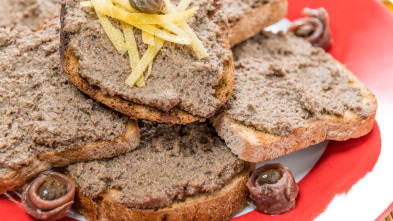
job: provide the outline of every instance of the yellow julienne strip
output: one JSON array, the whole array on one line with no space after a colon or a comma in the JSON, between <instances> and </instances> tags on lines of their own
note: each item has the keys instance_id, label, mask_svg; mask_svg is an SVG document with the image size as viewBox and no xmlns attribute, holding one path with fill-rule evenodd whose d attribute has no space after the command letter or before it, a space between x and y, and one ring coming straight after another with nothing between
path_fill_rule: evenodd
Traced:
<instances>
[{"instance_id":1,"label":"yellow julienne strip","mask_svg":"<svg viewBox=\"0 0 393 221\"><path fill-rule=\"evenodd\" d=\"M143 73L136 82L136 84L135 82L136 86L141 87L145 87L146 86L145 77L144 78Z\"/></svg>"},{"instance_id":2,"label":"yellow julienne strip","mask_svg":"<svg viewBox=\"0 0 393 221\"><path fill-rule=\"evenodd\" d=\"M111 16L112 7L114 6L112 2L109 0L91 0L92 3L96 11L106 15Z\"/></svg>"},{"instance_id":3,"label":"yellow julienne strip","mask_svg":"<svg viewBox=\"0 0 393 221\"><path fill-rule=\"evenodd\" d=\"M129 59L131 66L132 70L135 70L137 66L140 61L140 58L134 33L133 28L133 27L124 22L121 22L121 24L124 34L126 42L126 43L128 49ZM144 86L145 84L143 76L141 76L138 80L137 85L140 86L138 85Z\"/></svg>"},{"instance_id":4,"label":"yellow julienne strip","mask_svg":"<svg viewBox=\"0 0 393 221\"><path fill-rule=\"evenodd\" d=\"M185 37L189 37L187 33L176 25L177 24L172 23L168 23L166 24L162 24L161 26L166 29L177 35ZM166 8L165 6L165 9L166 13L171 14L178 12L176 10L176 9L170 1L171 0L164 0Z\"/></svg>"},{"instance_id":5,"label":"yellow julienne strip","mask_svg":"<svg viewBox=\"0 0 393 221\"><path fill-rule=\"evenodd\" d=\"M199 39L191 28L187 23L185 23L180 25L180 27L188 33L191 38L191 45L199 60L209 56L208 52L207 51L200 40Z\"/></svg>"},{"instance_id":6,"label":"yellow julienne strip","mask_svg":"<svg viewBox=\"0 0 393 221\"><path fill-rule=\"evenodd\" d=\"M180 44L191 44L199 59L208 56L207 52L193 30L186 24L186 19L194 15L199 8L196 7L186 10L192 0L181 0L177 9L173 6L169 0L164 0L166 4L165 15L155 15L140 13L129 4L128 0L93 0L80 2L82 6L87 7L93 6L99 18L101 24L104 30L118 51L122 54L128 51L132 70L125 82L132 88L135 84L140 87L145 86L145 81L151 73L153 60L161 49L164 43L164 40ZM134 30L132 26L142 30L142 40L148 44L148 48L140 60L138 49L135 40ZM111 17L120 21L123 28L124 36L122 32L113 26L106 16ZM147 68L147 73L145 77L143 75ZM165 29L161 30L160 26Z\"/></svg>"},{"instance_id":7,"label":"yellow julienne strip","mask_svg":"<svg viewBox=\"0 0 393 221\"><path fill-rule=\"evenodd\" d=\"M160 38L174 43L183 44L189 45L191 43L191 39L183 37L170 34L151 25L146 25L138 24L131 22L132 18L131 20L125 19L119 19L118 17L118 19L127 23L134 26L135 27ZM113 5L111 1L109 0L91 0L97 12L98 12L97 9L101 10L107 14L111 14L109 7L110 8L116 8L124 12L126 11L120 9Z\"/></svg>"},{"instance_id":8,"label":"yellow julienne strip","mask_svg":"<svg viewBox=\"0 0 393 221\"><path fill-rule=\"evenodd\" d=\"M177 11L183 11L187 9L191 3L192 0L181 0L179 4L178 3Z\"/></svg>"},{"instance_id":9,"label":"yellow julienne strip","mask_svg":"<svg viewBox=\"0 0 393 221\"><path fill-rule=\"evenodd\" d=\"M189 6L192 0L181 0L177 7L177 8L169 1L171 0L164 0L166 7L166 13L168 13L173 14L173 13L185 11Z\"/></svg>"},{"instance_id":10,"label":"yellow julienne strip","mask_svg":"<svg viewBox=\"0 0 393 221\"><path fill-rule=\"evenodd\" d=\"M173 14L160 15L140 13L132 13L124 10L116 6L109 0L91 0L96 10L101 13L116 19L124 21L131 24L160 24L172 22L184 22L188 18L194 15L199 8L198 7L194 7L186 11Z\"/></svg>"},{"instance_id":11,"label":"yellow julienne strip","mask_svg":"<svg viewBox=\"0 0 393 221\"><path fill-rule=\"evenodd\" d=\"M190 4L192 0L181 0L177 8L177 11L173 6L172 4L167 4L168 0L164 0L166 4L167 7L169 6L171 8L167 8L167 10L168 13L175 13L178 11L183 11L187 9L187 8ZM135 13L139 11L135 9L130 5L128 0L112 0L113 3L116 3L122 6L131 12ZM93 7L93 5L91 1L81 1L80 4L83 7Z\"/></svg>"},{"instance_id":12,"label":"yellow julienne strip","mask_svg":"<svg viewBox=\"0 0 393 221\"><path fill-rule=\"evenodd\" d=\"M127 49L123 35L123 33L118 29L114 27L106 16L98 12L97 11L97 15L100 22L104 30L108 37L119 53L123 55L124 54L127 52Z\"/></svg>"},{"instance_id":13,"label":"yellow julienne strip","mask_svg":"<svg viewBox=\"0 0 393 221\"><path fill-rule=\"evenodd\" d=\"M91 1L81 1L80 4L82 7L93 7L93 5Z\"/></svg>"},{"instance_id":14,"label":"yellow julienne strip","mask_svg":"<svg viewBox=\"0 0 393 221\"><path fill-rule=\"evenodd\" d=\"M170 1L171 0L164 0L165 5L166 13L171 14L173 14L177 12L177 11L176 9Z\"/></svg>"},{"instance_id":15,"label":"yellow julienne strip","mask_svg":"<svg viewBox=\"0 0 393 221\"><path fill-rule=\"evenodd\" d=\"M180 24L180 28L184 30L191 39L191 45L199 60L203 58L208 57L208 54L202 43L191 28L189 26L186 22L182 22L184 23ZM182 0L179 4L179 5L177 9L178 11L183 10L185 10L191 2L191 0ZM167 10L169 13L173 13L175 11L174 7L170 1L171 0L164 0L166 5Z\"/></svg>"},{"instance_id":16,"label":"yellow julienne strip","mask_svg":"<svg viewBox=\"0 0 393 221\"><path fill-rule=\"evenodd\" d=\"M136 82L135 85L139 87L145 87L146 85L145 78L143 77L143 73Z\"/></svg>"},{"instance_id":17,"label":"yellow julienne strip","mask_svg":"<svg viewBox=\"0 0 393 221\"><path fill-rule=\"evenodd\" d=\"M173 23L164 23L166 24L162 24L161 27L177 35L185 38L189 38L188 34L182 29L177 25ZM143 31L142 34L142 38L144 43L151 45L154 45L154 36L151 34L145 31ZM124 4L129 2L126 0L111 0L116 4L117 4L122 8L126 10L129 10L124 6L120 5L120 4ZM171 11L172 11L176 12L174 6L173 8L172 4L169 4L169 6L172 6ZM119 2L121 1L125 1L125 3ZM136 10L132 8L132 10L136 11ZM167 1L169 0L164 0Z\"/></svg>"},{"instance_id":18,"label":"yellow julienne strip","mask_svg":"<svg viewBox=\"0 0 393 221\"><path fill-rule=\"evenodd\" d=\"M131 13L123 10L113 5L111 14L108 16L121 20L128 22L131 22L137 24L161 24L173 22L183 22L188 18L194 15L199 8L198 7L194 7L186 11L173 14L158 15L154 14L135 13Z\"/></svg>"},{"instance_id":19,"label":"yellow julienne strip","mask_svg":"<svg viewBox=\"0 0 393 221\"><path fill-rule=\"evenodd\" d=\"M202 59L209 56L209 55L206 49L203 45L202 43L191 28L186 22L184 22L179 26L184 30L185 30L191 39L191 45L198 58L198 59ZM181 0L181 1L178 6L177 9L179 11L185 10L189 5L191 2L191 0Z\"/></svg>"},{"instance_id":20,"label":"yellow julienne strip","mask_svg":"<svg viewBox=\"0 0 393 221\"><path fill-rule=\"evenodd\" d=\"M154 35L151 34L144 31L142 31L142 38L143 42L149 45L153 45L154 46L155 44L154 39Z\"/></svg>"},{"instance_id":21,"label":"yellow julienne strip","mask_svg":"<svg viewBox=\"0 0 393 221\"><path fill-rule=\"evenodd\" d=\"M152 68L152 63L150 63L148 67L148 72L145 77L145 82L151 74Z\"/></svg>"},{"instance_id":22,"label":"yellow julienne strip","mask_svg":"<svg viewBox=\"0 0 393 221\"><path fill-rule=\"evenodd\" d=\"M167 30L181 37L186 38L190 38L188 34L181 28L175 24L173 23L169 23L165 24L161 24L161 28L162 27ZM191 38L190 40L192 40ZM191 44L191 41L190 42Z\"/></svg>"},{"instance_id":23,"label":"yellow julienne strip","mask_svg":"<svg viewBox=\"0 0 393 221\"><path fill-rule=\"evenodd\" d=\"M133 87L136 82L143 74L147 67L153 60L162 47L164 43L165 42L161 39L156 37L155 40L155 46L153 46L149 45L148 48L138 64L135 70L133 70L131 75L127 78L126 83L131 87Z\"/></svg>"},{"instance_id":24,"label":"yellow julienne strip","mask_svg":"<svg viewBox=\"0 0 393 221\"><path fill-rule=\"evenodd\" d=\"M124 34L126 42L126 45L128 50L131 67L133 69L135 69L140 60L140 58L134 33L133 29L134 28L126 23L122 22L121 23L121 24Z\"/></svg>"},{"instance_id":25,"label":"yellow julienne strip","mask_svg":"<svg viewBox=\"0 0 393 221\"><path fill-rule=\"evenodd\" d=\"M112 2L112 3L120 5L129 11L135 13L133 12L137 12L139 11L133 8L132 7L129 2L129 0L111 0Z\"/></svg>"},{"instance_id":26,"label":"yellow julienne strip","mask_svg":"<svg viewBox=\"0 0 393 221\"><path fill-rule=\"evenodd\" d=\"M164 40L175 43L180 44L190 45L191 43L191 39L186 37L178 36L171 34L163 30L161 30L152 26L153 25L148 25L130 24L141 30L149 33Z\"/></svg>"}]
</instances>

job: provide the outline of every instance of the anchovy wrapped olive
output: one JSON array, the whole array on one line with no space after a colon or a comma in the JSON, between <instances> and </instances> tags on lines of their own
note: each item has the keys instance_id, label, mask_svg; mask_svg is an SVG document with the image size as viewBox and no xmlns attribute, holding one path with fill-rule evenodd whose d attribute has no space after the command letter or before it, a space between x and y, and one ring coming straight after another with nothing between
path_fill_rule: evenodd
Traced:
<instances>
[{"instance_id":1,"label":"anchovy wrapped olive","mask_svg":"<svg viewBox=\"0 0 393 221\"><path fill-rule=\"evenodd\" d=\"M129 0L130 3L132 7L141 11L142 12L152 14L157 13L163 10L165 6L165 4L163 0Z\"/></svg>"},{"instance_id":2,"label":"anchovy wrapped olive","mask_svg":"<svg viewBox=\"0 0 393 221\"><path fill-rule=\"evenodd\" d=\"M292 173L284 166L280 164L267 164L257 169L256 169L250 177L247 183L247 186L250 192L250 197L253 201L257 211L267 214L278 214L286 212L294 208L295 206L296 198L298 194L298 186L294 179Z\"/></svg>"},{"instance_id":3,"label":"anchovy wrapped olive","mask_svg":"<svg viewBox=\"0 0 393 221\"><path fill-rule=\"evenodd\" d=\"M326 50L330 47L331 41L331 32L329 26L329 17L327 11L323 8L315 9L305 8L302 12L306 17L294 21L289 28L288 32L300 37L304 38L308 41L314 46L320 47Z\"/></svg>"},{"instance_id":4,"label":"anchovy wrapped olive","mask_svg":"<svg viewBox=\"0 0 393 221\"><path fill-rule=\"evenodd\" d=\"M28 214L39 220L58 220L65 217L71 208L74 202L75 190L75 183L71 178L59 173L51 171L47 171L42 173L26 187L22 195L22 204Z\"/></svg>"}]
</instances>

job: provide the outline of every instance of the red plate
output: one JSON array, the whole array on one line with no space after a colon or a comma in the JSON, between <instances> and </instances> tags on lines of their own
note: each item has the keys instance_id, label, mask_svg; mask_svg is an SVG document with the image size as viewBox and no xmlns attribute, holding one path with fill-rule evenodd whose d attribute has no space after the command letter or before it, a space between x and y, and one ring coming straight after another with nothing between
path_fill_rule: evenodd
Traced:
<instances>
[{"instance_id":1,"label":"red plate","mask_svg":"<svg viewBox=\"0 0 393 221\"><path fill-rule=\"evenodd\" d=\"M325 7L330 15L332 35L334 42L329 52L349 69L376 94L379 106L377 117L379 128L376 122L372 132L364 137L343 142L330 142L324 153L318 162L313 168L299 183L300 190L296 208L288 213L275 216L266 215L253 211L232 220L312 220L316 219L321 220L382 220L389 211L393 209L393 196L392 175L393 167L390 158L393 154L393 140L390 132L393 128L393 104L393 16L381 3L375 0L348 0L344 1L336 0L289 0L289 8L288 19L292 20L303 16L300 12L305 7L315 8Z\"/></svg>"},{"instance_id":2,"label":"red plate","mask_svg":"<svg viewBox=\"0 0 393 221\"><path fill-rule=\"evenodd\" d=\"M288 18L292 20L303 16L299 13L305 7L315 8L324 6L330 15L332 33L334 42L330 50L331 54L345 65L376 94L378 101L377 121L372 132L364 137L343 142L330 142L321 157L315 165L299 183L300 190L295 209L285 214L274 216L269 216L253 211L237 217L232 220L312 220L316 218L320 220L381 220L393 207L393 182L392 178L393 164L390 159L393 154L393 137L391 133L393 129L393 69L393 16L381 3L375 0L289 0L289 11ZM0 200L0 214L1 220L33 220L22 211L24 210L2 196ZM300 156L298 164L303 164ZM74 220L68 218L64 220Z\"/></svg>"}]
</instances>

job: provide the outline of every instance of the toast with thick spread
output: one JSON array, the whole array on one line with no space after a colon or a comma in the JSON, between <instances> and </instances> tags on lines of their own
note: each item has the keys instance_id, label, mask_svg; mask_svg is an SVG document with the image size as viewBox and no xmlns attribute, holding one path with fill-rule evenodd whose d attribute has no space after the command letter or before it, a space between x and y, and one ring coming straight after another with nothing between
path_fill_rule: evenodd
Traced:
<instances>
[{"instance_id":1,"label":"toast with thick spread","mask_svg":"<svg viewBox=\"0 0 393 221\"><path fill-rule=\"evenodd\" d=\"M274 24L282 19L286 16L287 12L288 4L287 0L222 0L223 8L223 12L227 17L229 25L229 35L231 47L253 36L261 31L268 26Z\"/></svg>"},{"instance_id":2,"label":"toast with thick spread","mask_svg":"<svg viewBox=\"0 0 393 221\"><path fill-rule=\"evenodd\" d=\"M254 167L254 165L238 159L215 133L213 128L207 123L195 123L184 125L161 124L148 121L140 121L139 125L141 137L141 145L133 151L113 158L73 164L66 168L67 173L76 181L78 187L75 207L89 220L227 220L243 207L246 202L248 192L246 184L250 172Z\"/></svg>"},{"instance_id":3,"label":"toast with thick spread","mask_svg":"<svg viewBox=\"0 0 393 221\"><path fill-rule=\"evenodd\" d=\"M132 70L129 63L129 56L120 54L106 35L98 20L93 8L82 7L79 0L67 0L63 6L61 15L62 29L62 64L65 71L70 77L71 81L81 90L93 98L124 114L136 119L146 119L159 122L182 124L205 119L213 115L218 108L226 102L230 95L233 87L233 60L227 35L228 31L224 16L219 8L218 2L211 0L196 0L191 2L190 8L199 7L195 15L189 20L188 24L196 34L207 51L208 57L198 60L191 47L166 41L152 63L151 75L146 79L146 86L142 87L130 86L125 83ZM146 50L146 46L143 42L142 35L139 29L135 31L136 45L141 52ZM120 22L113 22L115 26Z\"/></svg>"},{"instance_id":4,"label":"toast with thick spread","mask_svg":"<svg viewBox=\"0 0 393 221\"><path fill-rule=\"evenodd\" d=\"M263 32L257 35L233 48L235 63L235 86L232 97L222 109L220 113L213 117L211 121L219 135L239 158L252 162L263 161L278 157L326 140L336 140L341 141L366 135L373 127L377 106L377 102L373 93L368 89L351 73L341 64L321 48L315 47L303 39L281 33L275 34Z\"/></svg>"},{"instance_id":5,"label":"toast with thick spread","mask_svg":"<svg viewBox=\"0 0 393 221\"><path fill-rule=\"evenodd\" d=\"M56 24L50 24L35 32L26 27L18 27L14 29L0 28L0 71L1 80L0 85L1 100L0 105L0 163L0 194L19 188L40 172L56 167L65 166L74 162L111 157L134 149L139 143L139 135L136 122L91 99L78 90L69 80L67 75L63 73L60 62L59 43L59 37L60 25Z\"/></svg>"}]
</instances>

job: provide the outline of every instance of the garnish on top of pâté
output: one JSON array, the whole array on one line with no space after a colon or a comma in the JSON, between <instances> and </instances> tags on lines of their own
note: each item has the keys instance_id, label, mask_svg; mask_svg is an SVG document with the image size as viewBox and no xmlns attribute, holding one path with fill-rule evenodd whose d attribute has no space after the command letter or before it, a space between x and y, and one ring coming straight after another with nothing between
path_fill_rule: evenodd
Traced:
<instances>
[{"instance_id":1,"label":"garnish on top of p\u00e2t\u00e9","mask_svg":"<svg viewBox=\"0 0 393 221\"><path fill-rule=\"evenodd\" d=\"M132 71L126 80L126 84L132 87L136 84L139 87L143 87L147 84L145 82L151 72L153 60L162 47L165 41L167 41L183 45L190 45L193 49L199 60L208 57L207 51L192 29L185 21L195 14L199 7L193 7L187 10L192 0L181 0L176 8L169 0L163 0L165 4L157 13L151 14L152 10L147 10L143 12L130 5L139 6L134 4L130 4L130 0L92 0L90 1L84 1L80 2L82 7L93 7L104 30L111 42L120 54L124 54L128 52ZM141 58L140 58L134 34L134 28L142 30L142 41L149 46ZM107 17L120 21L122 30L115 27ZM147 75L143 75L147 68ZM150 0L154 2L159 0ZM149 3L148 0L143 2ZM138 8L143 9L143 7Z\"/></svg>"}]
</instances>

